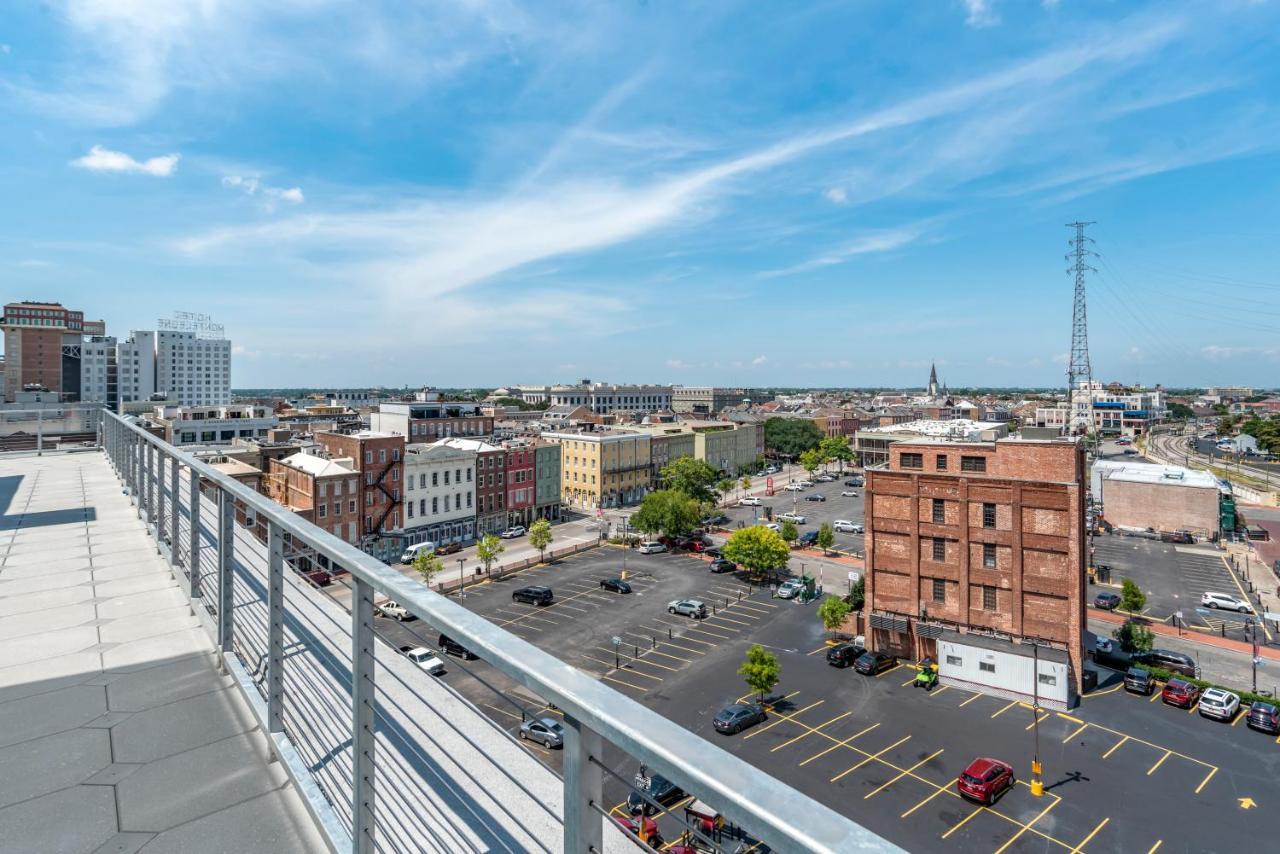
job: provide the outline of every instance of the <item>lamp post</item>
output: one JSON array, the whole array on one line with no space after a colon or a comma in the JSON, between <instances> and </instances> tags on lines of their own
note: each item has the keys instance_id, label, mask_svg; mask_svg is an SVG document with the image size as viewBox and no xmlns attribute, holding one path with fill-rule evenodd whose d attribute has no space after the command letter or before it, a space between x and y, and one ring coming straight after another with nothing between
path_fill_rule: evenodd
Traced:
<instances>
[{"instance_id":1,"label":"lamp post","mask_svg":"<svg viewBox=\"0 0 1280 854\"><path fill-rule=\"evenodd\" d=\"M460 583L460 598L465 599L465 576L463 572L463 566L466 558L458 558L457 561L459 565Z\"/></svg>"},{"instance_id":2,"label":"lamp post","mask_svg":"<svg viewBox=\"0 0 1280 854\"><path fill-rule=\"evenodd\" d=\"M1044 787L1041 775L1042 768L1038 756L1038 724L1039 718L1038 691L1038 655L1039 643L1033 643L1033 655L1034 659L1033 674L1033 716L1034 744L1032 768L1032 779L1030 786L1032 794L1037 797L1044 796Z\"/></svg>"}]
</instances>

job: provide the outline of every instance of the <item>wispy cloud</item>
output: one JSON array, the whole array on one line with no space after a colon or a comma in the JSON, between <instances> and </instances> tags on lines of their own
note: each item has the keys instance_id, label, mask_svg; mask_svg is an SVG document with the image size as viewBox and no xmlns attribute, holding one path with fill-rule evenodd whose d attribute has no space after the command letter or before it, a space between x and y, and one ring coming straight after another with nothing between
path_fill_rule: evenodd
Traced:
<instances>
[{"instance_id":1,"label":"wispy cloud","mask_svg":"<svg viewBox=\"0 0 1280 854\"><path fill-rule=\"evenodd\" d=\"M90 171L145 174L157 177L168 177L175 172L180 158L178 154L161 155L140 161L124 153L107 149L99 145L94 145L86 155L71 161L70 165Z\"/></svg>"},{"instance_id":2,"label":"wispy cloud","mask_svg":"<svg viewBox=\"0 0 1280 854\"><path fill-rule=\"evenodd\" d=\"M1000 23L1000 15L995 11L993 0L961 0L966 13L965 25L974 28L982 28L994 26Z\"/></svg>"},{"instance_id":3,"label":"wispy cloud","mask_svg":"<svg viewBox=\"0 0 1280 854\"><path fill-rule=\"evenodd\" d=\"M281 201L296 204L304 202L304 193L299 187L285 188L270 186L262 183L257 176L226 175L220 180L223 186L240 190L250 196L260 195L266 202L268 207L274 207L274 202Z\"/></svg>"},{"instance_id":4,"label":"wispy cloud","mask_svg":"<svg viewBox=\"0 0 1280 854\"><path fill-rule=\"evenodd\" d=\"M903 247L916 241L922 234L922 228L915 225L864 233L846 243L813 258L792 266L760 273L760 278L774 278L802 273L843 263L860 255L888 252Z\"/></svg>"},{"instance_id":5,"label":"wispy cloud","mask_svg":"<svg viewBox=\"0 0 1280 854\"><path fill-rule=\"evenodd\" d=\"M764 365L769 361L766 355L758 355L751 360L751 364L755 366L760 366Z\"/></svg>"}]
</instances>

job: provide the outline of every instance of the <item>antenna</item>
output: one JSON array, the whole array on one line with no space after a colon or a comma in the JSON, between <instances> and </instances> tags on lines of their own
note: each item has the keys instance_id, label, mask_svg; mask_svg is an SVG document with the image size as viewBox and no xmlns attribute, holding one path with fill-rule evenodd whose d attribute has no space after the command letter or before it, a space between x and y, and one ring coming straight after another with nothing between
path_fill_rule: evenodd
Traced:
<instances>
[{"instance_id":1,"label":"antenna","mask_svg":"<svg viewBox=\"0 0 1280 854\"><path fill-rule=\"evenodd\" d=\"M1089 353L1086 296L1086 271L1097 271L1085 261L1090 255L1097 255L1087 247L1094 242L1085 235L1085 227L1095 223L1077 221L1066 226L1075 229L1075 237L1067 243L1073 247L1073 252L1067 255L1066 260L1074 262L1067 274L1074 274L1074 294L1072 320L1072 338L1067 378L1068 420L1067 427L1069 433L1087 433L1093 431L1092 394L1092 375Z\"/></svg>"}]
</instances>

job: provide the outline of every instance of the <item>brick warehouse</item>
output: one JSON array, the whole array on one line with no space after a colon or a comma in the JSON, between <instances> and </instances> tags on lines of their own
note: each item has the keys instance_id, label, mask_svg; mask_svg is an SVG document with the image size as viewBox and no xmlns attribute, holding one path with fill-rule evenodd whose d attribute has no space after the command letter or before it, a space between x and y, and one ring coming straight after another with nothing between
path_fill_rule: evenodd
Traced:
<instances>
[{"instance_id":1,"label":"brick warehouse","mask_svg":"<svg viewBox=\"0 0 1280 854\"><path fill-rule=\"evenodd\" d=\"M360 431L351 434L318 432L314 439L331 459L350 458L352 467L360 472L360 508L364 523L360 527L362 549L384 560L393 559L403 548L404 538L394 533L400 527L402 495L403 459L405 444L405 436L382 432Z\"/></svg>"},{"instance_id":2,"label":"brick warehouse","mask_svg":"<svg viewBox=\"0 0 1280 854\"><path fill-rule=\"evenodd\" d=\"M1068 707L1080 691L1086 618L1086 561L1083 512L1087 470L1082 446L1071 440L1028 440L1013 438L991 442L905 441L891 444L888 469L867 471L866 591L869 647L913 659L929 656L938 662L943 682L1029 700L1034 693L1049 707Z\"/></svg>"}]
</instances>

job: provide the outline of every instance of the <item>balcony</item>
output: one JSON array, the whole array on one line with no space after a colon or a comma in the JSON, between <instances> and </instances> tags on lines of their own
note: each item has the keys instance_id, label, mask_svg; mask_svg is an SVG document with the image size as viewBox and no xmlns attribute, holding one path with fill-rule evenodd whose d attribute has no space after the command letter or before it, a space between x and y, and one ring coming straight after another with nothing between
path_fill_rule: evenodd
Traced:
<instances>
[{"instance_id":1,"label":"balcony","mask_svg":"<svg viewBox=\"0 0 1280 854\"><path fill-rule=\"evenodd\" d=\"M605 788L631 784L614 770L638 761L705 799L765 850L798 851L897 850L872 833L524 641L403 576L122 418L106 413L98 451L0 459L0 485L8 502L0 532L11 539L0 582L0 776L19 785L0 788L0 839L21 841L22 850L133 850L162 836L170 850L261 850L268 839L273 851L648 851L606 819ZM444 681L425 674L373 634L373 601L391 597L565 716L564 775L553 773ZM346 596L322 596L291 564L303 549L351 572ZM237 522L249 514L258 522L254 531Z\"/></svg>"}]
</instances>

